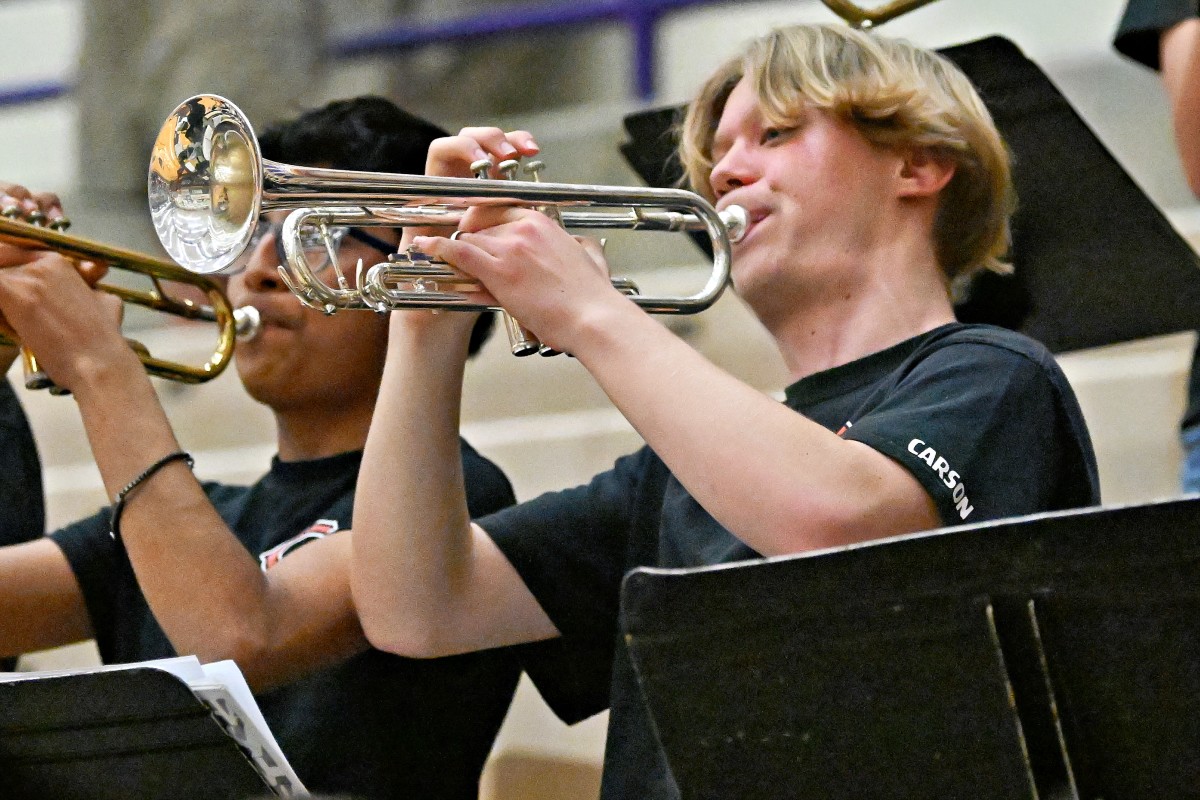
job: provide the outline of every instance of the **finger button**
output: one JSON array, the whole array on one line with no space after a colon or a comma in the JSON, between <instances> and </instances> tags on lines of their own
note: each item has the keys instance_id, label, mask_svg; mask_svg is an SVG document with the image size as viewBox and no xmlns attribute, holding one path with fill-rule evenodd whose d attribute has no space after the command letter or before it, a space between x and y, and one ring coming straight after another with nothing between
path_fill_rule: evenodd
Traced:
<instances>
[{"instance_id":1,"label":"finger button","mask_svg":"<svg viewBox=\"0 0 1200 800\"><path fill-rule=\"evenodd\" d=\"M470 168L475 177L481 179L488 179L492 166L492 161L486 158L477 160L471 163Z\"/></svg>"}]
</instances>

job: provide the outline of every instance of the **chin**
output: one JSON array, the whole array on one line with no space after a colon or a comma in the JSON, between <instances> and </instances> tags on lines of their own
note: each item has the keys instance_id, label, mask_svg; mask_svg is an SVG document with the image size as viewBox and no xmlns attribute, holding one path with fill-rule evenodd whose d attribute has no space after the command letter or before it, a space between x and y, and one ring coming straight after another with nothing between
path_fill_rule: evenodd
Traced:
<instances>
[{"instance_id":1,"label":"chin","mask_svg":"<svg viewBox=\"0 0 1200 800\"><path fill-rule=\"evenodd\" d=\"M269 399L274 393L274 388L278 381L275 376L279 371L268 365L249 364L251 365L238 365L238 375L243 387L247 394L258 402L270 404Z\"/></svg>"},{"instance_id":2,"label":"chin","mask_svg":"<svg viewBox=\"0 0 1200 800\"><path fill-rule=\"evenodd\" d=\"M735 260L735 267L731 275L731 284L735 292L743 299L748 301L757 293L764 290L771 291L776 284L773 265L760 263L752 259Z\"/></svg>"}]
</instances>

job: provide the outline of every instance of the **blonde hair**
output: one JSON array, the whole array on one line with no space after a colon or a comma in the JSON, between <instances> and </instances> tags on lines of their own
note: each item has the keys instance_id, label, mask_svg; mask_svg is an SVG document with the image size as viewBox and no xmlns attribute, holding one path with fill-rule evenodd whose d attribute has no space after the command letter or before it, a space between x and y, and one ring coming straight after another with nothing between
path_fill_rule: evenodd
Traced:
<instances>
[{"instance_id":1,"label":"blonde hair","mask_svg":"<svg viewBox=\"0 0 1200 800\"><path fill-rule=\"evenodd\" d=\"M1015 205L1008 152L984 104L966 76L943 56L907 43L837 25L798 25L780 28L750 43L743 53L727 61L710 77L687 112L680 138L680 156L686 178L694 190L714 200L710 182L714 133L731 91L744 78L751 83L768 124L787 126L805 106L820 109L853 124L869 142L886 148L923 147L955 164L955 174L941 194L933 231L936 256L949 284L983 268L1005 273L1011 269L1000 260L1009 247L1009 218Z\"/></svg>"}]
</instances>

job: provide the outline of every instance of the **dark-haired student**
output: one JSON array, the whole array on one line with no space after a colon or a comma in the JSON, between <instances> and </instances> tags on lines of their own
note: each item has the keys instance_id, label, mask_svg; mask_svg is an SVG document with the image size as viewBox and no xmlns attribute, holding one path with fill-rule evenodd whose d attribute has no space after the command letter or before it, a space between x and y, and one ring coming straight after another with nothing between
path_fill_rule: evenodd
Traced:
<instances>
[{"instance_id":1,"label":"dark-haired student","mask_svg":"<svg viewBox=\"0 0 1200 800\"><path fill-rule=\"evenodd\" d=\"M476 798L479 775L513 695L520 668L510 652L499 650L435 661L408 660L368 648L350 595L348 542L359 464L380 381L387 340L387 318L364 311L327 316L306 308L281 284L277 213L261 220L258 241L227 289L234 306L257 306L264 322L259 336L237 344L235 364L246 392L275 413L278 452L267 474L250 487L198 482L182 455L167 461L127 494L119 520L120 541L111 537L109 508L31 543L0 549L0 652L13 654L95 637L105 662L120 663L183 654L236 661L256 692L264 714L294 768L310 790L369 798ZM90 290L74 267L55 254L0 247L0 307L23 341L32 347L55 382L72 391L110 498L162 458L181 450L140 362L120 336L114 298ZM377 171L420 172L429 142L443 133L382 99L368 97L334 103L267 131L260 138L265 157L290 163ZM485 514L514 502L511 486L500 470L460 439L459 451L472 513ZM396 246L396 231L337 231L341 262L380 261ZM485 340L491 320L482 318L471 334L471 353Z\"/></svg>"}]
</instances>

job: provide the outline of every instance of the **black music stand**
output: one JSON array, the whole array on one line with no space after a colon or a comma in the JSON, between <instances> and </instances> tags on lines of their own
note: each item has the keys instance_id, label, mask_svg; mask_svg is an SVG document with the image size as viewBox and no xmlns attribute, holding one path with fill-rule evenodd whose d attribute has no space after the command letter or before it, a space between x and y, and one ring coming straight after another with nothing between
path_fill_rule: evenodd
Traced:
<instances>
[{"instance_id":1,"label":"black music stand","mask_svg":"<svg viewBox=\"0 0 1200 800\"><path fill-rule=\"evenodd\" d=\"M812 555L688 570L638 569L625 578L621 625L659 737L685 798L959 798L1099 797L1128 800L1195 797L1200 780L1200 498L1137 506L1055 513L927 533Z\"/></svg>"},{"instance_id":2,"label":"black music stand","mask_svg":"<svg viewBox=\"0 0 1200 800\"><path fill-rule=\"evenodd\" d=\"M1200 265L1194 252L1102 144L1041 69L1006 38L991 37L940 51L959 65L978 87L1014 157L1014 179L1020 204L1013 221L1012 277L984 274L974 280L956 310L963 321L992 323L1024 332L1056 353L1200 328ZM620 149L634 170L651 186L673 186L681 174L672 131L683 109L674 107L630 114L624 121L629 140Z\"/></svg>"},{"instance_id":3,"label":"black music stand","mask_svg":"<svg viewBox=\"0 0 1200 800\"><path fill-rule=\"evenodd\" d=\"M51 797L81 800L235 800L272 794L272 789L231 735L182 679L158 668L131 668L126 670L85 672L0 683L0 796L8 800L44 800Z\"/></svg>"}]
</instances>

